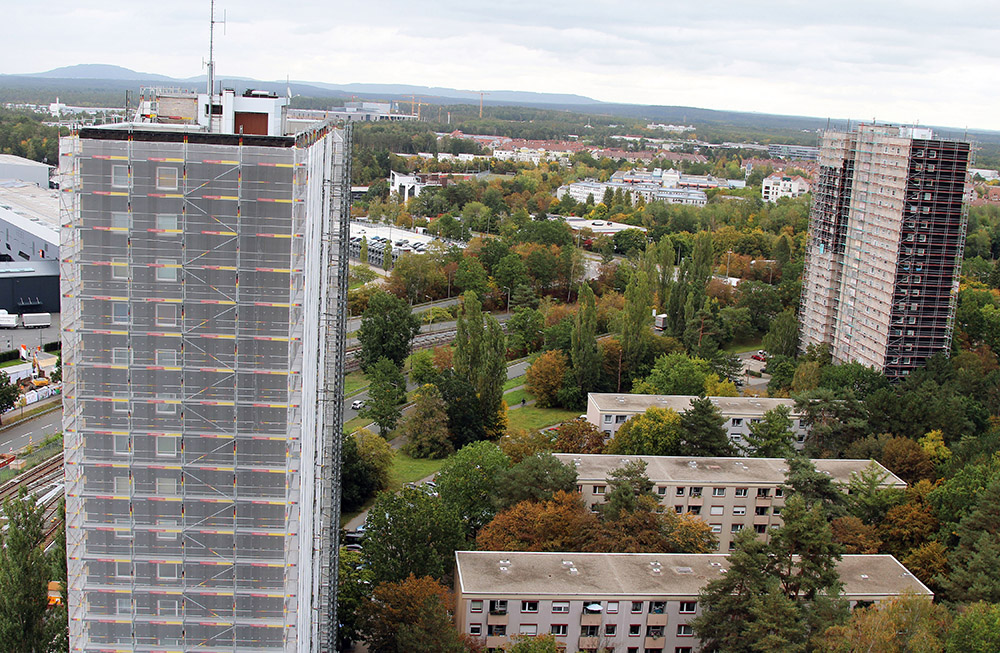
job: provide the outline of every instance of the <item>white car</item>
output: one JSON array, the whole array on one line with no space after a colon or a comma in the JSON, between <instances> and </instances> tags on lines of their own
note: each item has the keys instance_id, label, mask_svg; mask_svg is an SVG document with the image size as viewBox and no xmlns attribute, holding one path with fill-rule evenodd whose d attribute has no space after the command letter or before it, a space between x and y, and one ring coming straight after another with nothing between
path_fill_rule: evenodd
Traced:
<instances>
[{"instance_id":1,"label":"white car","mask_svg":"<svg viewBox=\"0 0 1000 653\"><path fill-rule=\"evenodd\" d=\"M356 400L351 404L351 408L355 410L359 410L364 408L367 403L363 400Z\"/></svg>"}]
</instances>

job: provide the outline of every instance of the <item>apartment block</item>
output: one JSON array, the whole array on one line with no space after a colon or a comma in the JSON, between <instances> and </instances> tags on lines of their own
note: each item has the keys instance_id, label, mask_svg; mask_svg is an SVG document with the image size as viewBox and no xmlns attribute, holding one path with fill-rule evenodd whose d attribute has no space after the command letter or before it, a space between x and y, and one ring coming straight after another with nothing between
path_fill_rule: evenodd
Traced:
<instances>
[{"instance_id":1,"label":"apartment block","mask_svg":"<svg viewBox=\"0 0 1000 653\"><path fill-rule=\"evenodd\" d=\"M500 651L514 635L534 636L551 633L566 651L630 653L692 653L701 649L690 622L701 613L697 595L707 583L727 572L728 562L724 554L663 554L460 551L456 552L455 619L459 631L483 642L489 651ZM843 597L853 605L875 603L904 594L933 597L931 591L891 555L845 555L838 565Z\"/></svg>"},{"instance_id":2,"label":"apartment block","mask_svg":"<svg viewBox=\"0 0 1000 653\"><path fill-rule=\"evenodd\" d=\"M645 456L558 453L554 456L567 466L573 466L577 473L577 489L586 505L593 510L605 501L610 473L629 462L638 460L646 463L646 475L654 484L653 490L661 500L659 510L693 514L709 523L722 551L731 550L737 534L744 529L751 529L767 538L769 531L782 525L781 513L785 500L783 486L786 481L787 465L784 459L766 458ZM829 476L836 483L845 487L854 475L873 465L885 475L884 487L905 488L907 484L877 462L868 460L814 459L813 463L818 471Z\"/></svg>"},{"instance_id":3,"label":"apartment block","mask_svg":"<svg viewBox=\"0 0 1000 653\"><path fill-rule=\"evenodd\" d=\"M62 328L70 650L84 652L195 651L206 653L299 653L334 650L336 566L348 225L350 133L323 122L292 134L285 131L285 98L253 92L240 96L148 91L133 122L78 131L66 140L69 174L63 189Z\"/></svg>"},{"instance_id":4,"label":"apartment block","mask_svg":"<svg viewBox=\"0 0 1000 653\"><path fill-rule=\"evenodd\" d=\"M611 438L630 417L643 413L651 407L669 409L681 414L690 409L691 401L699 397L686 395L651 395L600 393L588 393L586 420ZM789 408L792 431L800 445L805 441L809 431L796 409L794 400L785 398L727 397L708 397L726 420L724 424L733 443L741 444L750 431L750 425L761 421L767 411L783 406Z\"/></svg>"},{"instance_id":5,"label":"apartment block","mask_svg":"<svg viewBox=\"0 0 1000 653\"><path fill-rule=\"evenodd\" d=\"M797 175L792 177L777 175L772 175L765 178L762 182L762 200L770 202L775 202L781 198L796 198L810 191L809 181Z\"/></svg>"},{"instance_id":6,"label":"apartment block","mask_svg":"<svg viewBox=\"0 0 1000 653\"><path fill-rule=\"evenodd\" d=\"M968 142L937 139L928 128L862 124L850 132L826 131L820 153L819 181L813 194L800 312L801 348L814 344L830 344L835 362L860 362L896 380L921 367L931 355L950 350L960 270L967 227L966 189L971 150Z\"/></svg>"}]
</instances>

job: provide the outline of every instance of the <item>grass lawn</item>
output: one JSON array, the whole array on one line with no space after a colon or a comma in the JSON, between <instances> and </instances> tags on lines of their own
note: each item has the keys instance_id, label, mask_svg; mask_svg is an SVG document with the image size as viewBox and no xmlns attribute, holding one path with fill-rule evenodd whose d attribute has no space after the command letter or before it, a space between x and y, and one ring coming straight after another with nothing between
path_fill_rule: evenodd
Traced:
<instances>
[{"instance_id":1,"label":"grass lawn","mask_svg":"<svg viewBox=\"0 0 1000 653\"><path fill-rule=\"evenodd\" d=\"M538 408L533 405L508 412L508 423L510 429L520 428L524 429L535 430L573 419L581 415L580 411Z\"/></svg>"},{"instance_id":2,"label":"grass lawn","mask_svg":"<svg viewBox=\"0 0 1000 653\"><path fill-rule=\"evenodd\" d=\"M519 404L523 398L524 399L529 401L534 399L534 396L525 389L521 389L506 393L503 397L509 407L512 407Z\"/></svg>"},{"instance_id":3,"label":"grass lawn","mask_svg":"<svg viewBox=\"0 0 1000 653\"><path fill-rule=\"evenodd\" d=\"M24 364L28 364L30 361L25 361L19 358L16 358L11 360L0 363L0 368L4 368Z\"/></svg>"},{"instance_id":4,"label":"grass lawn","mask_svg":"<svg viewBox=\"0 0 1000 653\"><path fill-rule=\"evenodd\" d=\"M503 387L504 391L510 390L510 389L526 383L526 375L522 375L510 379L505 382Z\"/></svg>"},{"instance_id":5,"label":"grass lawn","mask_svg":"<svg viewBox=\"0 0 1000 653\"><path fill-rule=\"evenodd\" d=\"M345 397L351 396L363 390L368 387L369 382L364 373L359 370L348 373L349 374L345 375L344 384L344 393Z\"/></svg>"},{"instance_id":6,"label":"grass lawn","mask_svg":"<svg viewBox=\"0 0 1000 653\"><path fill-rule=\"evenodd\" d=\"M761 348L761 340L757 340L744 344L733 344L728 347L724 348L724 352L736 354L754 351Z\"/></svg>"},{"instance_id":7,"label":"grass lawn","mask_svg":"<svg viewBox=\"0 0 1000 653\"><path fill-rule=\"evenodd\" d=\"M399 490L405 483L417 481L438 472L444 464L445 459L413 459L399 451L396 451L391 472L390 489Z\"/></svg>"},{"instance_id":8,"label":"grass lawn","mask_svg":"<svg viewBox=\"0 0 1000 653\"><path fill-rule=\"evenodd\" d=\"M370 418L365 418L358 416L346 422L343 427L343 431L348 434L364 427L371 423Z\"/></svg>"}]
</instances>

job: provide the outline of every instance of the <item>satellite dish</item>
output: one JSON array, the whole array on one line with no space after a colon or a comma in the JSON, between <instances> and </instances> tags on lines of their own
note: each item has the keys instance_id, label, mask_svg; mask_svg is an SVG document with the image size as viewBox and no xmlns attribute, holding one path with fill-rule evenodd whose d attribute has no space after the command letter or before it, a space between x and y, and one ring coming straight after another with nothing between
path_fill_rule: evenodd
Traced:
<instances>
[{"instance_id":1,"label":"satellite dish","mask_svg":"<svg viewBox=\"0 0 1000 653\"><path fill-rule=\"evenodd\" d=\"M587 611L588 610L595 611L600 611L602 610L602 606L598 603L594 603L586 606Z\"/></svg>"}]
</instances>

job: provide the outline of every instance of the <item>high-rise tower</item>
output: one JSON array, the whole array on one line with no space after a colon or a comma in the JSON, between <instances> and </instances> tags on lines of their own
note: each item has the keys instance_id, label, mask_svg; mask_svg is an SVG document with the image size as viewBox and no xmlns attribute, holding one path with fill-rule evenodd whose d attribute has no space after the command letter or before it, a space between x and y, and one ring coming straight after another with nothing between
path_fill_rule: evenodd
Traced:
<instances>
[{"instance_id":1,"label":"high-rise tower","mask_svg":"<svg viewBox=\"0 0 1000 653\"><path fill-rule=\"evenodd\" d=\"M935 139L930 129L866 124L850 132L826 131L820 151L819 182L814 191L810 220L800 313L802 349L811 344L829 343L836 362L856 361L883 371L890 378L899 378L922 366L932 354L950 349L958 283L968 219L964 202L971 147L967 142Z\"/></svg>"},{"instance_id":2,"label":"high-rise tower","mask_svg":"<svg viewBox=\"0 0 1000 653\"><path fill-rule=\"evenodd\" d=\"M201 94L146 90L133 123L81 130L70 137L71 181L63 187L63 297L64 414L71 651L332 652L339 492L339 463L349 200L349 132L321 122L295 135L284 132L286 99L262 92Z\"/></svg>"}]
</instances>

